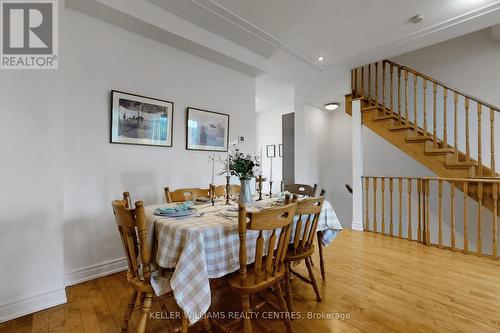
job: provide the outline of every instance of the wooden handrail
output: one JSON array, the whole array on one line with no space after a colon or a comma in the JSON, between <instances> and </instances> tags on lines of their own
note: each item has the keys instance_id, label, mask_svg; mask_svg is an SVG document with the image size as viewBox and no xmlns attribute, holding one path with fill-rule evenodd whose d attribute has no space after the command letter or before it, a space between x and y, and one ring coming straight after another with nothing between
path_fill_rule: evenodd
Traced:
<instances>
[{"instance_id":1,"label":"wooden handrail","mask_svg":"<svg viewBox=\"0 0 500 333\"><path fill-rule=\"evenodd\" d=\"M465 93L455 88L449 86L440 81L430 77L418 71L386 59L387 60L383 60L383 63L387 63L393 66L395 66L402 70L409 72L421 77L426 80L430 81L438 85L462 96L466 98L496 111L496 112L500 112L500 108Z\"/></svg>"}]
</instances>

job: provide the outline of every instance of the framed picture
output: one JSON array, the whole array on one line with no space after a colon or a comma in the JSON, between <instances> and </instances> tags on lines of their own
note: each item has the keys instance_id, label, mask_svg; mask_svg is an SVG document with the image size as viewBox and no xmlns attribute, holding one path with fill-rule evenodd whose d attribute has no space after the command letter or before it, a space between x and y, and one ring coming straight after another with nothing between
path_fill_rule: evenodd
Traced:
<instances>
[{"instance_id":1,"label":"framed picture","mask_svg":"<svg viewBox=\"0 0 500 333\"><path fill-rule=\"evenodd\" d=\"M191 150L214 151L219 151L224 152L228 150L229 132L229 116L230 115L191 107L187 107L186 149Z\"/></svg>"},{"instance_id":2,"label":"framed picture","mask_svg":"<svg viewBox=\"0 0 500 333\"><path fill-rule=\"evenodd\" d=\"M275 152L276 146L274 145L267 145L266 148L266 154L267 158L272 158L276 157L276 150Z\"/></svg>"},{"instance_id":3,"label":"framed picture","mask_svg":"<svg viewBox=\"0 0 500 333\"><path fill-rule=\"evenodd\" d=\"M279 157L283 157L283 144L279 144Z\"/></svg>"},{"instance_id":4,"label":"framed picture","mask_svg":"<svg viewBox=\"0 0 500 333\"><path fill-rule=\"evenodd\" d=\"M173 115L174 103L169 101L112 90L110 142L113 143L172 147Z\"/></svg>"}]
</instances>

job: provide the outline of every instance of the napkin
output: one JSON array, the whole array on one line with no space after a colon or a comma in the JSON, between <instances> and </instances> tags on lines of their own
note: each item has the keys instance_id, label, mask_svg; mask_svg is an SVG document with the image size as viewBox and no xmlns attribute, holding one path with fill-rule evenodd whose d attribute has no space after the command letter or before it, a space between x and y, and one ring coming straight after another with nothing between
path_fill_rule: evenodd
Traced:
<instances>
[{"instance_id":1,"label":"napkin","mask_svg":"<svg viewBox=\"0 0 500 333\"><path fill-rule=\"evenodd\" d=\"M169 207L159 208L155 209L155 214L164 215L172 214L187 211L191 209L192 209L193 203L194 202L188 201L181 204L177 205L173 207Z\"/></svg>"}]
</instances>

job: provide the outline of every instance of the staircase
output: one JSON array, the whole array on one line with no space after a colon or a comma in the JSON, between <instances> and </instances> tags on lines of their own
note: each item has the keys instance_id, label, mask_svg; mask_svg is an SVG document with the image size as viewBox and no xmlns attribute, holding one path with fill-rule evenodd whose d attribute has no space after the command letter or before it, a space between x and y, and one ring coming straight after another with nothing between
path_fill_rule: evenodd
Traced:
<instances>
[{"instance_id":1,"label":"staircase","mask_svg":"<svg viewBox=\"0 0 500 333\"><path fill-rule=\"evenodd\" d=\"M352 114L351 101L358 98L361 102L362 120L364 125L434 172L439 177L393 177L367 175L363 176L364 186L364 230L420 242L427 245L486 256L498 259L498 225L500 190L500 177L496 171L495 156L495 141L500 139L500 131L494 132L500 124L500 109L416 71L388 60L378 62L351 70L351 94L346 96L346 113Z\"/></svg>"},{"instance_id":2,"label":"staircase","mask_svg":"<svg viewBox=\"0 0 500 333\"><path fill-rule=\"evenodd\" d=\"M356 98L362 99L363 124L442 177L498 177L495 168L495 128L500 119L500 109L461 92L414 70L387 60L352 70L352 94L346 97L346 111L350 114L351 99Z\"/></svg>"},{"instance_id":3,"label":"staircase","mask_svg":"<svg viewBox=\"0 0 500 333\"><path fill-rule=\"evenodd\" d=\"M362 103L362 118L363 124L439 176L445 178L497 178L495 159L495 136L499 137L500 133L494 133L500 121L500 109L483 101L463 93L417 71L388 60L356 68L351 71L352 94L346 96L346 113L351 114L351 99L360 99ZM470 198L477 199L478 186L470 186L468 190ZM491 208L492 193L485 191L486 207ZM462 186L461 182L456 182L457 186Z\"/></svg>"}]
</instances>

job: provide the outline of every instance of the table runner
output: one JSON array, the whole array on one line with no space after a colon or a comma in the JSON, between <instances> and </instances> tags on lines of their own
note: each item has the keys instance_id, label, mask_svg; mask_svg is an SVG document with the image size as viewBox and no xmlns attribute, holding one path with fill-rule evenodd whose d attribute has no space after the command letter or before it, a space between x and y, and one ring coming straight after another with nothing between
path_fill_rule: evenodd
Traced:
<instances>
[{"instance_id":1,"label":"table runner","mask_svg":"<svg viewBox=\"0 0 500 333\"><path fill-rule=\"evenodd\" d=\"M211 303L210 278L217 278L234 272L239 269L239 249L238 224L237 217L226 217L220 212L228 207L222 202L217 202L213 208L210 204L199 205L197 208L200 215L180 218L169 218L154 215L154 209L161 207L167 207L172 204L153 205L145 207L146 215L150 237L154 238L153 257L159 266L165 268L175 268L170 283L177 303L186 314L192 324L201 318L207 311ZM342 229L330 203L325 201L319 218L318 231L330 230L335 234L323 238L322 242L327 244L332 241L336 233ZM248 263L253 263L255 252L255 243L258 233L249 232L247 236L247 243ZM256 205L269 206L274 200L268 199L260 202Z\"/></svg>"}]
</instances>

